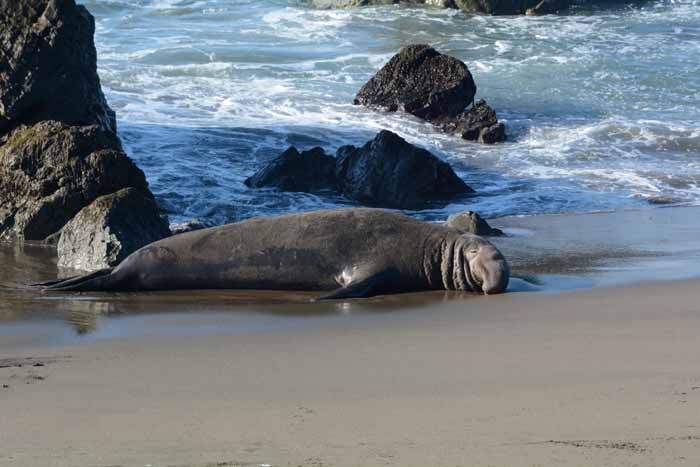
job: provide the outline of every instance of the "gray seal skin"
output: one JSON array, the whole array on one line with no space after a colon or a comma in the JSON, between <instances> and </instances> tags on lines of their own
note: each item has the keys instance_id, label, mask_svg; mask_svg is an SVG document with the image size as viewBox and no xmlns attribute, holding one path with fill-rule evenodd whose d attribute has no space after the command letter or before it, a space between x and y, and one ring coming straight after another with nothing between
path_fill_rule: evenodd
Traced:
<instances>
[{"instance_id":1,"label":"gray seal skin","mask_svg":"<svg viewBox=\"0 0 700 467\"><path fill-rule=\"evenodd\" d=\"M506 291L510 273L507 262L498 250L487 240L440 225L425 223L401 214L378 209L337 209L270 217L262 217L174 236L153 243L133 253L118 266L86 275L36 285L48 290L65 291L142 291L196 289L256 289L333 291L319 299L357 298L379 294L425 290L462 290L494 294Z\"/></svg>"}]
</instances>

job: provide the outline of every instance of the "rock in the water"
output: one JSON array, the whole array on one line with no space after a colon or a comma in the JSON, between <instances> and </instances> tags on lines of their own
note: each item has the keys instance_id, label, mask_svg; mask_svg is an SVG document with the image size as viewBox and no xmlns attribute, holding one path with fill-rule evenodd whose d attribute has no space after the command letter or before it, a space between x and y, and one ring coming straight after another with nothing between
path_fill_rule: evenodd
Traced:
<instances>
[{"instance_id":1,"label":"rock in the water","mask_svg":"<svg viewBox=\"0 0 700 467\"><path fill-rule=\"evenodd\" d=\"M461 113L456 117L447 121L443 126L443 129L448 132L460 133L463 139L489 144L505 141L505 126L498 121L496 113L484 100L480 100L467 110Z\"/></svg>"},{"instance_id":2,"label":"rock in the water","mask_svg":"<svg viewBox=\"0 0 700 467\"><path fill-rule=\"evenodd\" d=\"M154 199L133 188L126 188L115 193L100 197L84 208L62 229L58 245L58 266L89 271L97 270L117 265L126 257L143 246L171 235L167 220L160 215Z\"/></svg>"},{"instance_id":3,"label":"rock in the water","mask_svg":"<svg viewBox=\"0 0 700 467\"><path fill-rule=\"evenodd\" d=\"M567 9L572 5L588 6L597 4L632 3L640 2L640 0L307 0L310 5L319 8L343 8L397 4L424 5L445 8L459 9L468 13L482 13L494 15L515 15L524 14L532 15L558 13Z\"/></svg>"},{"instance_id":4,"label":"rock in the water","mask_svg":"<svg viewBox=\"0 0 700 467\"><path fill-rule=\"evenodd\" d=\"M174 223L170 225L170 230L172 235L177 235L185 233L194 231L201 230L207 227L203 223L196 219L191 220L183 223Z\"/></svg>"},{"instance_id":5,"label":"rock in the water","mask_svg":"<svg viewBox=\"0 0 700 467\"><path fill-rule=\"evenodd\" d=\"M93 37L95 27L94 19L83 6L77 6L74 0L11 0L0 2L0 135L20 124L31 124L45 120L54 120L72 124L100 126L103 130L116 132L115 114L108 105L102 92L96 68L96 54Z\"/></svg>"},{"instance_id":6,"label":"rock in the water","mask_svg":"<svg viewBox=\"0 0 700 467\"><path fill-rule=\"evenodd\" d=\"M385 108L390 111L403 110L420 118L431 121L455 117L473 102L476 91L476 85L466 65L458 59L442 54L427 45L411 45L403 49L396 55L373 77L362 87L355 99L354 104Z\"/></svg>"},{"instance_id":7,"label":"rock in the water","mask_svg":"<svg viewBox=\"0 0 700 467\"><path fill-rule=\"evenodd\" d=\"M505 126L498 122L495 111L482 100L473 105L476 86L466 65L459 60L439 53L427 45L413 45L403 49L386 64L359 92L354 103L374 107L380 107L391 111L402 110L440 126L446 131L460 134L466 139L489 144L505 141Z\"/></svg>"},{"instance_id":8,"label":"rock in the water","mask_svg":"<svg viewBox=\"0 0 700 467\"><path fill-rule=\"evenodd\" d=\"M40 241L45 239L59 230L84 207L100 196L113 193L123 188L132 187L152 198L144 174L122 150L119 139L115 134L96 125L88 126L71 126L57 122L42 122L32 126L20 126L0 140L0 238L11 238Z\"/></svg>"},{"instance_id":9,"label":"rock in the water","mask_svg":"<svg viewBox=\"0 0 700 467\"><path fill-rule=\"evenodd\" d=\"M247 186L256 188L267 187L276 187L285 191L310 192L331 189L336 189L335 170L335 158L325 154L322 148L316 148L300 153L295 147L291 147L270 163L244 182Z\"/></svg>"},{"instance_id":10,"label":"rock in the water","mask_svg":"<svg viewBox=\"0 0 700 467\"><path fill-rule=\"evenodd\" d=\"M553 14L561 12L568 9L571 5L571 0L541 0L535 5L526 9L525 14L530 16L537 15Z\"/></svg>"},{"instance_id":11,"label":"rock in the water","mask_svg":"<svg viewBox=\"0 0 700 467\"><path fill-rule=\"evenodd\" d=\"M471 211L464 212L452 215L447 220L446 224L450 227L465 233L469 233L481 236L503 236L504 232L501 230L496 228L492 228L484 219L480 217L478 213Z\"/></svg>"},{"instance_id":12,"label":"rock in the water","mask_svg":"<svg viewBox=\"0 0 700 467\"><path fill-rule=\"evenodd\" d=\"M361 148L350 146L341 147L337 152L336 174L340 190L345 195L368 205L408 209L420 208L433 201L439 201L474 192L464 181L457 176L449 165L426 150L410 144L394 133L384 130Z\"/></svg>"},{"instance_id":13,"label":"rock in the water","mask_svg":"<svg viewBox=\"0 0 700 467\"><path fill-rule=\"evenodd\" d=\"M456 8L453 0L309 0L309 3L316 8L322 8L326 9L331 8L348 8L366 6L372 6L397 4L426 5L447 8Z\"/></svg>"}]
</instances>

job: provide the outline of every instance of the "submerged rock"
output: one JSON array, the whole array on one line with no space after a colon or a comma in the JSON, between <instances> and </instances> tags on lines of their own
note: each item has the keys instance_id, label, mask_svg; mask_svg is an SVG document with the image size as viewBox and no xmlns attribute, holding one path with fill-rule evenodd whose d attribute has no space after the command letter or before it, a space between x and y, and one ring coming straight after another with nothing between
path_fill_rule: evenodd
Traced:
<instances>
[{"instance_id":1,"label":"submerged rock","mask_svg":"<svg viewBox=\"0 0 700 467\"><path fill-rule=\"evenodd\" d=\"M76 5L75 0L13 0L0 2L0 135L20 124L31 124L45 120L54 120L72 124L100 126L105 131L116 132L115 114L108 105L102 92L96 66L96 53L93 38L95 28L94 19L84 7Z\"/></svg>"},{"instance_id":2,"label":"submerged rock","mask_svg":"<svg viewBox=\"0 0 700 467\"><path fill-rule=\"evenodd\" d=\"M365 204L404 209L418 209L433 201L439 201L474 192L464 181L457 176L449 165L426 150L410 144L396 134L386 130L380 132L376 137L361 148L350 146L341 147L337 152L336 175L341 193Z\"/></svg>"},{"instance_id":3,"label":"submerged rock","mask_svg":"<svg viewBox=\"0 0 700 467\"><path fill-rule=\"evenodd\" d=\"M492 144L505 141L505 124L498 122L496 113L484 100L480 100L467 110L459 114L456 118L449 120L443 126L443 130L453 133L459 133L464 139L487 144Z\"/></svg>"},{"instance_id":4,"label":"submerged rock","mask_svg":"<svg viewBox=\"0 0 700 467\"><path fill-rule=\"evenodd\" d=\"M451 215L447 220L446 225L464 233L468 233L481 236L502 236L505 234L501 229L493 228L477 213L472 211L467 211L460 213Z\"/></svg>"},{"instance_id":5,"label":"submerged rock","mask_svg":"<svg viewBox=\"0 0 700 467\"><path fill-rule=\"evenodd\" d=\"M373 77L361 89L354 100L354 104L383 108L390 111L403 110L422 119L433 121L455 117L473 102L476 91L476 86L470 72L464 63L452 57L441 54L427 45L411 45L403 49L396 55Z\"/></svg>"},{"instance_id":6,"label":"submerged rock","mask_svg":"<svg viewBox=\"0 0 700 467\"><path fill-rule=\"evenodd\" d=\"M326 154L320 147L299 153L295 147L291 147L251 177L244 182L247 186L256 188L267 187L276 187L284 191L313 192L328 189L336 189L337 185L335 177L335 158Z\"/></svg>"},{"instance_id":7,"label":"submerged rock","mask_svg":"<svg viewBox=\"0 0 700 467\"><path fill-rule=\"evenodd\" d=\"M122 150L120 142L116 135L97 126L71 126L63 123L49 121L30 126L20 126L0 140L0 238L41 241L59 230L83 208L100 196L112 193L131 186L147 196L152 197L143 173Z\"/></svg>"},{"instance_id":8,"label":"submerged rock","mask_svg":"<svg viewBox=\"0 0 700 467\"><path fill-rule=\"evenodd\" d=\"M58 243L58 266L89 271L93 271L117 265L130 254L148 244L171 235L167 220L159 215L157 206L153 198L134 188L126 188L115 193L100 197L84 208L62 229Z\"/></svg>"}]
</instances>

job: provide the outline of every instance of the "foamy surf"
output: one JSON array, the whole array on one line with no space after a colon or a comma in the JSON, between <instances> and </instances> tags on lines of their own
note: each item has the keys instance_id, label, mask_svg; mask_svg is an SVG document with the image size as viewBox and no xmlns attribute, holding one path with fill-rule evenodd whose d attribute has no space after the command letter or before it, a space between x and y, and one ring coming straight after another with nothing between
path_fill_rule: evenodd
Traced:
<instances>
[{"instance_id":1,"label":"foamy surf","mask_svg":"<svg viewBox=\"0 0 700 467\"><path fill-rule=\"evenodd\" d=\"M99 69L109 102L117 110L122 138L131 154L146 172L155 193L176 221L192 217L218 223L259 215L349 205L349 201L327 194L312 195L249 190L241 182L261 165L293 143L303 149L319 145L332 152L343 144L362 144L381 129L389 129L445 158L479 194L416 214L427 219L440 219L461 209L478 209L486 216L604 210L642 205L655 200L700 203L700 74L696 71L700 46L700 12L698 1L650 2L639 8L576 10L569 16L505 17L469 16L454 11L424 8L385 7L344 10L312 10L287 1L161 0L90 1L86 4L96 16ZM507 124L509 143L490 147L477 145L443 134L428 124L403 115L375 112L350 105L355 93L367 79L403 45L424 41L467 62L479 87L478 97L486 98Z\"/></svg>"}]
</instances>

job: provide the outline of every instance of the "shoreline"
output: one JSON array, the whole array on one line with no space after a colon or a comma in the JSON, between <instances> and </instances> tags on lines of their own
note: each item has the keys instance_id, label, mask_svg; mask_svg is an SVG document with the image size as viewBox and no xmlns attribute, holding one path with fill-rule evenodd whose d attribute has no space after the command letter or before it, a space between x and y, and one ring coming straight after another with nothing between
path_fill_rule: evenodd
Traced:
<instances>
[{"instance_id":1,"label":"shoreline","mask_svg":"<svg viewBox=\"0 0 700 467\"><path fill-rule=\"evenodd\" d=\"M318 293L310 292L249 291L186 291L131 294L42 294L21 285L71 274L71 270L58 269L47 249L30 245L0 245L0 258L6 266L0 273L0 334L7 343L0 345L0 350L11 348L9 336L38 334L46 337L43 341L57 345L94 341L114 335L123 337L142 333L140 323L130 327L121 323L149 321L149 317L167 316L233 314L239 317L237 326L255 328L268 319L275 325L296 325L308 318L331 316L341 314L367 314L402 311L408 308L428 308L452 300L471 302L476 296L466 293L438 291L380 296L369 299L319 303L309 303ZM490 238L509 260L514 277L508 292L556 293L573 290L620 286L628 284L691 279L700 275L700 240L695 233L700 230L700 207L655 208L601 213L544 215L495 219L492 226L505 230L510 236ZM158 333L159 325L148 325L149 332Z\"/></svg>"}]
</instances>

